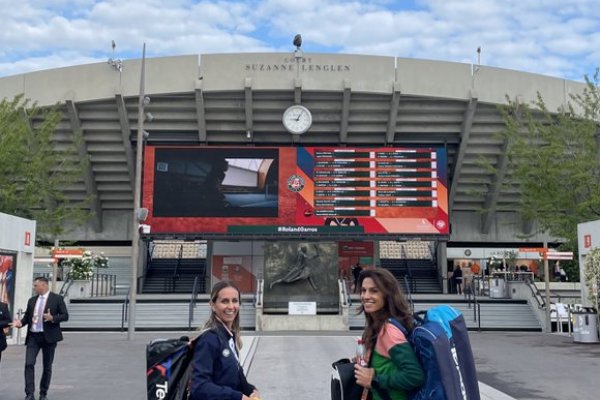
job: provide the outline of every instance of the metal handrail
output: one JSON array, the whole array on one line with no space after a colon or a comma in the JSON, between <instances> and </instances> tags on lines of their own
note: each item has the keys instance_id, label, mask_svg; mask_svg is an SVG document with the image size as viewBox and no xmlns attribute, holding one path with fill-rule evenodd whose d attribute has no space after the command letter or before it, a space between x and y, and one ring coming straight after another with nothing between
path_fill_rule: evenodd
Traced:
<instances>
[{"instance_id":1,"label":"metal handrail","mask_svg":"<svg viewBox=\"0 0 600 400\"><path fill-rule=\"evenodd\" d=\"M116 291L116 280L117 278L116 274L103 274L95 273L92 277L91 293L91 297L115 295Z\"/></svg>"},{"instance_id":2,"label":"metal handrail","mask_svg":"<svg viewBox=\"0 0 600 400\"><path fill-rule=\"evenodd\" d=\"M257 279L257 285L255 298L254 305L255 308L264 306L263 305L264 287L264 279Z\"/></svg>"},{"instance_id":3,"label":"metal handrail","mask_svg":"<svg viewBox=\"0 0 600 400\"><path fill-rule=\"evenodd\" d=\"M539 290L530 277L527 277L525 281L527 285L532 293L532 295L536 300L538 304L538 308L545 308L545 301Z\"/></svg>"},{"instance_id":4,"label":"metal handrail","mask_svg":"<svg viewBox=\"0 0 600 400\"><path fill-rule=\"evenodd\" d=\"M174 271L173 276L177 276L179 271L179 266L180 268L183 252L183 244L181 244L179 248L179 249L177 257L177 262Z\"/></svg>"},{"instance_id":5,"label":"metal handrail","mask_svg":"<svg viewBox=\"0 0 600 400\"><path fill-rule=\"evenodd\" d=\"M191 327L194 316L194 311L196 304L196 299L198 291L198 286L199 278L197 275L194 279L194 283L193 285L192 292L189 304L188 326L188 330L191 331L192 329Z\"/></svg>"},{"instance_id":6,"label":"metal handrail","mask_svg":"<svg viewBox=\"0 0 600 400\"><path fill-rule=\"evenodd\" d=\"M345 279L338 279L338 284L340 303L340 312L343 307L347 307L351 306L351 300L347 283Z\"/></svg>"},{"instance_id":7,"label":"metal handrail","mask_svg":"<svg viewBox=\"0 0 600 400\"><path fill-rule=\"evenodd\" d=\"M73 280L70 278L68 278L66 282L65 281L61 288L61 289L58 294L61 296L65 297L67 295L68 291L72 285L73 284Z\"/></svg>"},{"instance_id":8,"label":"metal handrail","mask_svg":"<svg viewBox=\"0 0 600 400\"><path fill-rule=\"evenodd\" d=\"M181 263L183 252L183 244L179 245L179 249L177 257L177 261L171 279L171 289L173 293L175 292L176 284L179 277L179 270Z\"/></svg>"},{"instance_id":9,"label":"metal handrail","mask_svg":"<svg viewBox=\"0 0 600 400\"><path fill-rule=\"evenodd\" d=\"M407 276L405 274L404 278L404 282L406 289L407 292L406 295L408 299L410 308L411 309L411 313L414 313L414 303L412 297L412 292L410 287L409 284Z\"/></svg>"},{"instance_id":10,"label":"metal handrail","mask_svg":"<svg viewBox=\"0 0 600 400\"><path fill-rule=\"evenodd\" d=\"M352 300L350 288L347 281L344 279L343 278L346 294L347 302L349 307L353 306L352 305Z\"/></svg>"},{"instance_id":11,"label":"metal handrail","mask_svg":"<svg viewBox=\"0 0 600 400\"><path fill-rule=\"evenodd\" d=\"M472 303L473 307L473 321L478 323L478 329L481 330L481 304L479 303L475 289L475 279L472 279L468 285L469 291L466 286L463 290L467 299L468 308L470 309ZM472 300L470 299L472 295Z\"/></svg>"},{"instance_id":12,"label":"metal handrail","mask_svg":"<svg viewBox=\"0 0 600 400\"><path fill-rule=\"evenodd\" d=\"M129 298L130 300L131 286L128 290L127 294L122 304L121 326L121 330L123 333L125 325L125 322L127 322L128 316Z\"/></svg>"}]
</instances>

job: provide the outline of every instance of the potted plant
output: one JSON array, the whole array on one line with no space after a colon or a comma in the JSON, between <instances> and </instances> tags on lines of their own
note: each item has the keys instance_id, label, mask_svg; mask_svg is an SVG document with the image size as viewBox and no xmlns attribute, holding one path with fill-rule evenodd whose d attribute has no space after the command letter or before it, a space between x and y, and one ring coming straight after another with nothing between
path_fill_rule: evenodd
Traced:
<instances>
[{"instance_id":1,"label":"potted plant","mask_svg":"<svg viewBox=\"0 0 600 400\"><path fill-rule=\"evenodd\" d=\"M109 259L102 253L97 255L88 250L84 250L81 257L64 259L62 263L62 268L67 271L66 277L72 280L73 282L68 294L69 298L86 297L91 296L91 290L92 278L94 274L94 269L105 268L109 267Z\"/></svg>"}]
</instances>

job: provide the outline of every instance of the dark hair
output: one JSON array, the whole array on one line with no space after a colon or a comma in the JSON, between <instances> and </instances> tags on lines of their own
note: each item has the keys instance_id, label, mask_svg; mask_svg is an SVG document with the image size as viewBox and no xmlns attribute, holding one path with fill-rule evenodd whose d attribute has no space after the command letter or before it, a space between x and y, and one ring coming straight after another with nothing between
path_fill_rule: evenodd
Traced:
<instances>
[{"instance_id":1,"label":"dark hair","mask_svg":"<svg viewBox=\"0 0 600 400\"><path fill-rule=\"evenodd\" d=\"M49 279L43 276L39 276L34 279L34 283L36 281L41 282L45 282L43 283L49 284Z\"/></svg>"},{"instance_id":2,"label":"dark hair","mask_svg":"<svg viewBox=\"0 0 600 400\"><path fill-rule=\"evenodd\" d=\"M375 339L387 320L392 317L399 321L410 332L414 326L413 318L407 301L400 287L398 282L392 273L384 269L378 268L364 270L360 273L358 284L360 288L365 278L371 278L377 288L381 291L384 302L383 308L374 315L365 313L366 321L366 326L363 335L366 344L372 349ZM359 313L365 312L362 304L359 309Z\"/></svg>"},{"instance_id":3,"label":"dark hair","mask_svg":"<svg viewBox=\"0 0 600 400\"><path fill-rule=\"evenodd\" d=\"M241 295L239 289L234 285L226 281L222 281L215 284L212 289L210 297L210 304L214 304L217 300L221 291L226 288L232 288L236 290L238 294L238 298L241 306ZM218 320L214 312L211 307L211 313L207 321L202 328L205 330L213 330L219 328L222 324L222 322ZM239 311L233 322L232 329L232 333L234 334L236 342L237 348L241 350L242 344L240 337L240 318Z\"/></svg>"}]
</instances>

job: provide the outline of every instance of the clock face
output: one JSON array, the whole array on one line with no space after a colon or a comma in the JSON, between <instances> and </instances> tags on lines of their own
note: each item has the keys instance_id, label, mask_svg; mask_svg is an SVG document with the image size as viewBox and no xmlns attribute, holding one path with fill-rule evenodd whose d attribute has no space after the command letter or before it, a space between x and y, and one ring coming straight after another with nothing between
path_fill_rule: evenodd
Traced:
<instances>
[{"instance_id":1,"label":"clock face","mask_svg":"<svg viewBox=\"0 0 600 400\"><path fill-rule=\"evenodd\" d=\"M310 112L306 107L299 105L292 105L284 112L282 121L285 127L290 133L295 134L301 134L306 132L310 127L312 123L312 116Z\"/></svg>"}]
</instances>

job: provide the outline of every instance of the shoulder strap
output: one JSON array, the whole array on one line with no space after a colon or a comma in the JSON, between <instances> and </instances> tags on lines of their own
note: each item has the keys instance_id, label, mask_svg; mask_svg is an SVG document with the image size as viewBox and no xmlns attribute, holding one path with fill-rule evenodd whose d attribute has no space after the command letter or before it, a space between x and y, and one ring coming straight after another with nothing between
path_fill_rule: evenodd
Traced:
<instances>
[{"instance_id":1,"label":"shoulder strap","mask_svg":"<svg viewBox=\"0 0 600 400\"><path fill-rule=\"evenodd\" d=\"M393 317L390 317L387 321L399 329L405 336L408 341L408 339L409 333L402 323Z\"/></svg>"}]
</instances>

